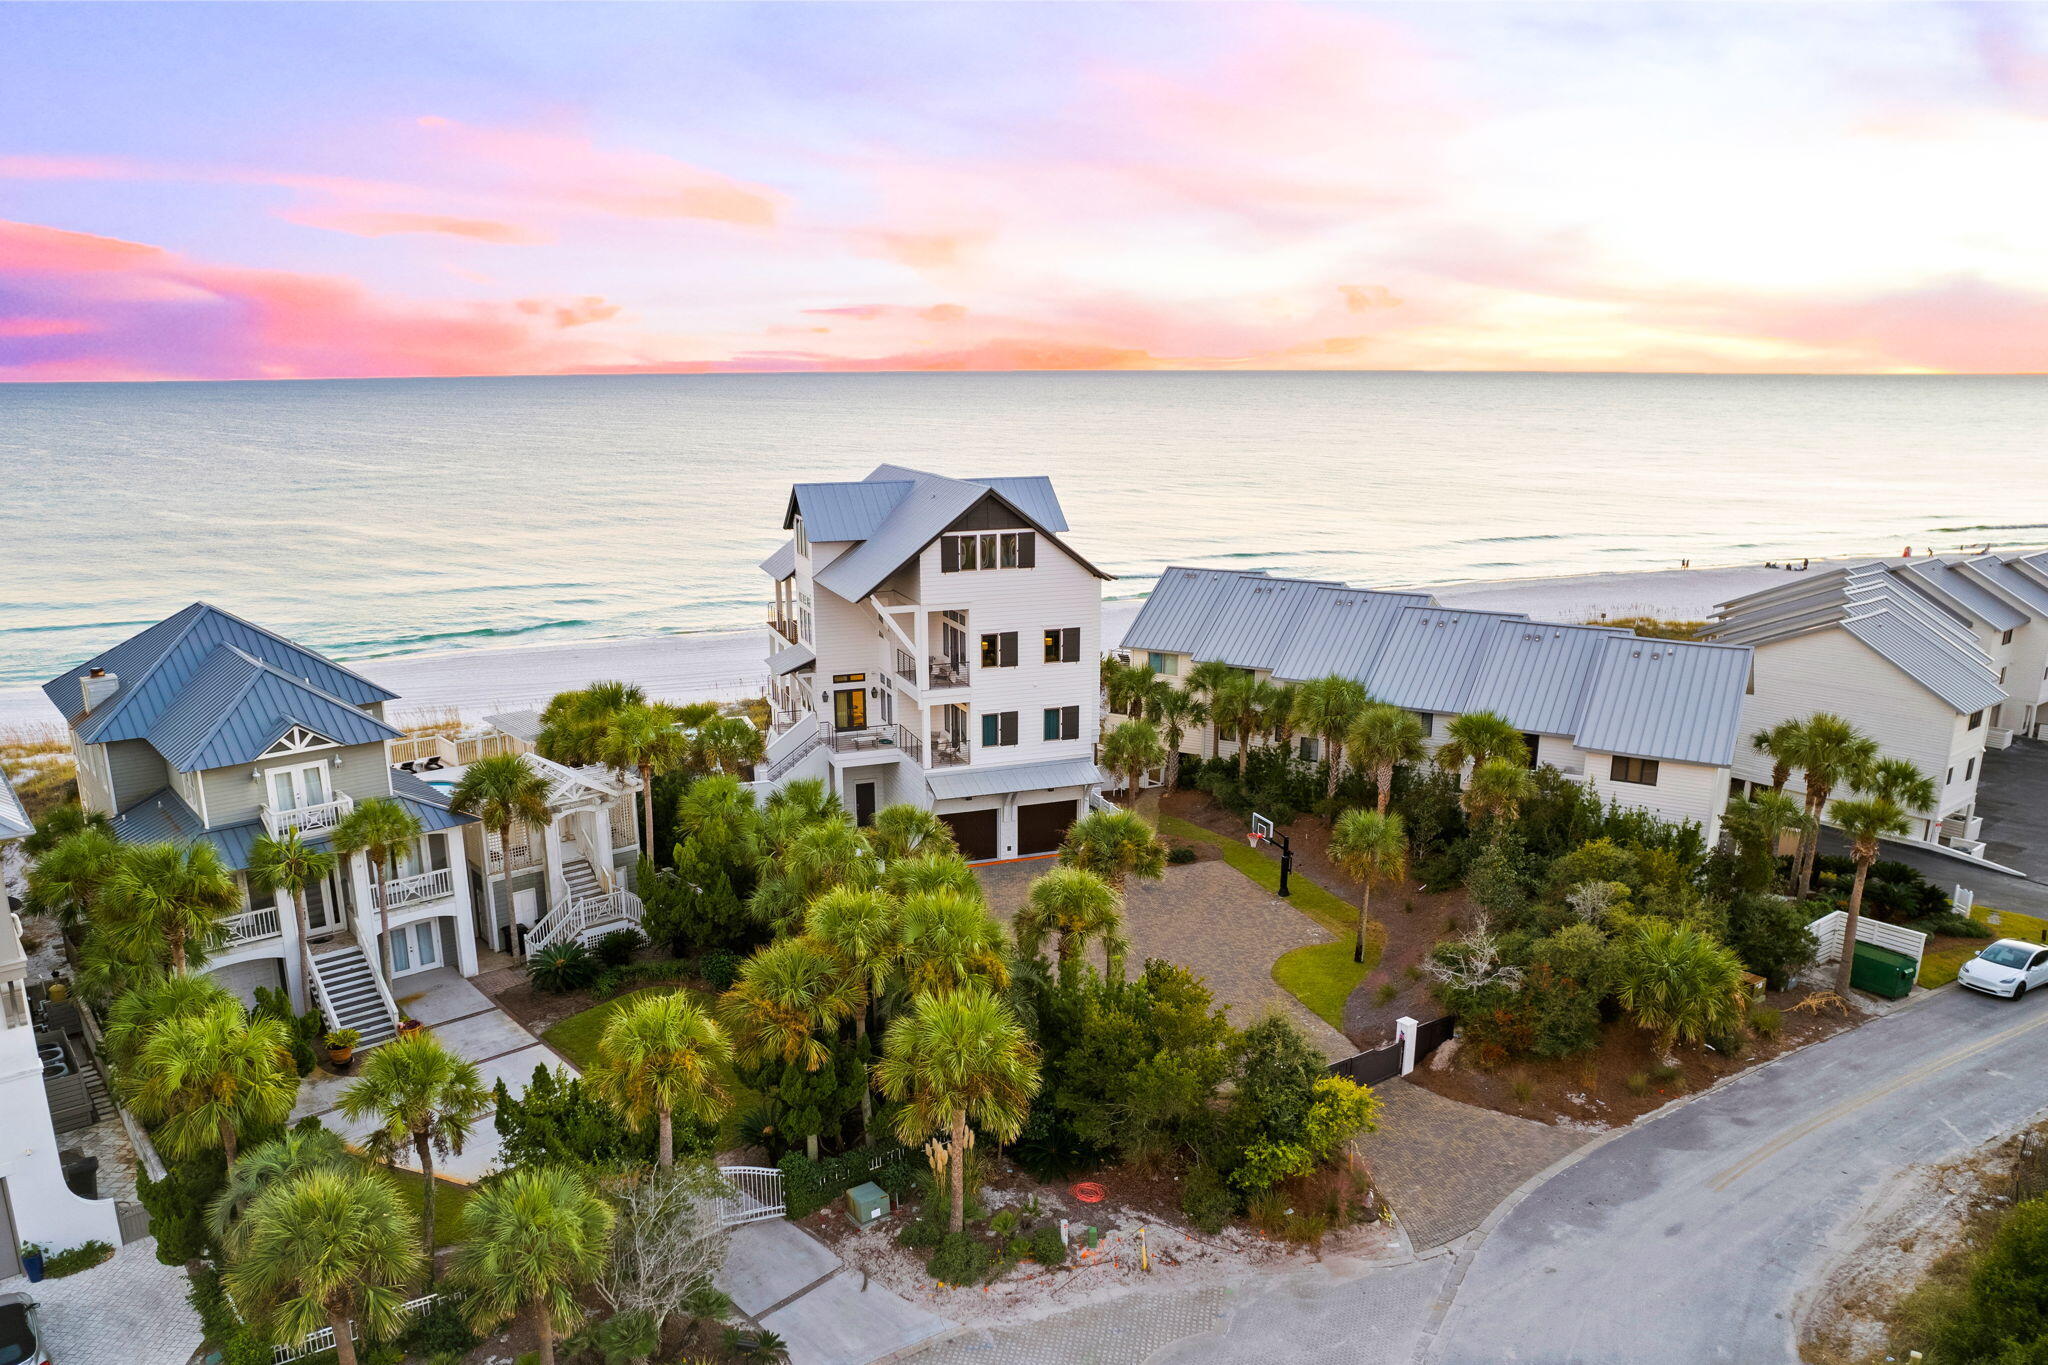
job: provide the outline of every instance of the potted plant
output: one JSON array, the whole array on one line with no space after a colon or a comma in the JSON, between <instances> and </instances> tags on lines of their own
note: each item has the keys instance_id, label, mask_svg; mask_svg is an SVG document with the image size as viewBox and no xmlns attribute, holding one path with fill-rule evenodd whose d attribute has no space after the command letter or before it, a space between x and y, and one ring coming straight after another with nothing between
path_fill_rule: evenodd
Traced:
<instances>
[{"instance_id":1,"label":"potted plant","mask_svg":"<svg viewBox=\"0 0 2048 1365\"><path fill-rule=\"evenodd\" d=\"M423 1023L401 1010L397 1032L400 1037L405 1037L420 1032L424 1027Z\"/></svg>"},{"instance_id":2,"label":"potted plant","mask_svg":"<svg viewBox=\"0 0 2048 1365\"><path fill-rule=\"evenodd\" d=\"M47 1250L42 1244L34 1242L24 1242L20 1249L20 1258L25 1275L32 1284L42 1281L44 1277Z\"/></svg>"},{"instance_id":3,"label":"potted plant","mask_svg":"<svg viewBox=\"0 0 2048 1365\"><path fill-rule=\"evenodd\" d=\"M350 1063L354 1049L360 1041L360 1032L354 1029L345 1028L329 1032L324 1038L330 1062L336 1069L346 1069Z\"/></svg>"}]
</instances>

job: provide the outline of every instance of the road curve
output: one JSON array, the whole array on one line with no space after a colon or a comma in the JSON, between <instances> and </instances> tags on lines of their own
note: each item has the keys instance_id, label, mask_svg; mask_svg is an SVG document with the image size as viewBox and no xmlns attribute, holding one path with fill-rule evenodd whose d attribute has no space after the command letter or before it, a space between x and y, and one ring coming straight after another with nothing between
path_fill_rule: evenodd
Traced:
<instances>
[{"instance_id":1,"label":"road curve","mask_svg":"<svg viewBox=\"0 0 2048 1365\"><path fill-rule=\"evenodd\" d=\"M2026 1122L2048 1106L2048 990L2015 1004L1953 989L1734 1079L1691 1102L1605 1142L1529 1193L1470 1253L1450 1306L1420 1358L1441 1365L1553 1362L1565 1365L1699 1365L1703 1362L1794 1362L1794 1302L1886 1180L1906 1165L1953 1158Z\"/></svg>"}]
</instances>

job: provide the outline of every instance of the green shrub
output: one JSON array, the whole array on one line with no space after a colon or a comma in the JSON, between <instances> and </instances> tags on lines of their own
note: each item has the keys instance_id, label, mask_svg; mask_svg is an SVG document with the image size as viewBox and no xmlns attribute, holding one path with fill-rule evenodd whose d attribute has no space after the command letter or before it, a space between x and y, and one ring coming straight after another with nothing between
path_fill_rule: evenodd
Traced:
<instances>
[{"instance_id":1,"label":"green shrub","mask_svg":"<svg viewBox=\"0 0 2048 1365\"><path fill-rule=\"evenodd\" d=\"M593 950L598 961L604 968L617 968L625 965L645 942L643 935L635 928L621 928L606 933L597 940Z\"/></svg>"},{"instance_id":2,"label":"green shrub","mask_svg":"<svg viewBox=\"0 0 2048 1365\"><path fill-rule=\"evenodd\" d=\"M1961 937L1981 940L1991 938L1991 932L1985 925L1972 918L1955 913L1952 909L1938 914L1928 915L1912 921L1908 927L1931 936Z\"/></svg>"},{"instance_id":3,"label":"green shrub","mask_svg":"<svg viewBox=\"0 0 2048 1365\"><path fill-rule=\"evenodd\" d=\"M1197 858L1197 852L1191 845L1176 843L1170 847L1167 856L1167 863L1175 865L1183 865L1195 862Z\"/></svg>"},{"instance_id":4,"label":"green shrub","mask_svg":"<svg viewBox=\"0 0 2048 1365\"><path fill-rule=\"evenodd\" d=\"M1392 982L1383 982L1375 990L1374 1002L1378 1006L1384 1006L1393 1000L1399 993L1399 988L1397 984Z\"/></svg>"},{"instance_id":5,"label":"green shrub","mask_svg":"<svg viewBox=\"0 0 2048 1365\"><path fill-rule=\"evenodd\" d=\"M600 1001L609 999L630 988L671 983L686 980L693 975L693 968L687 960L672 958L664 958L610 967L599 973L590 986L592 997Z\"/></svg>"},{"instance_id":6,"label":"green shrub","mask_svg":"<svg viewBox=\"0 0 2048 1365\"><path fill-rule=\"evenodd\" d=\"M927 1266L928 1273L936 1280L946 1285L965 1285L979 1282L989 1271L992 1257L989 1247L964 1232L946 1234Z\"/></svg>"},{"instance_id":7,"label":"green shrub","mask_svg":"<svg viewBox=\"0 0 2048 1365\"><path fill-rule=\"evenodd\" d=\"M640 1164L654 1161L657 1125L637 1130L626 1124L612 1107L587 1090L584 1082L563 1068L536 1067L524 1093L514 1098L501 1079L495 1087L496 1108L494 1126L500 1138L502 1166L509 1167L538 1162L602 1165L616 1163ZM685 1127L678 1124L677 1146L687 1147Z\"/></svg>"},{"instance_id":8,"label":"green shrub","mask_svg":"<svg viewBox=\"0 0 2048 1365\"><path fill-rule=\"evenodd\" d=\"M462 1313L460 1303L454 1295L444 1294L409 1323L398 1339L398 1344L411 1353L428 1356L466 1353L479 1344L480 1339L469 1327Z\"/></svg>"},{"instance_id":9,"label":"green shrub","mask_svg":"<svg viewBox=\"0 0 2048 1365\"><path fill-rule=\"evenodd\" d=\"M1016 1209L1005 1209L998 1212L990 1219L989 1228L991 1235L1001 1241L1006 1243L1017 1234L1022 1222L1021 1214Z\"/></svg>"},{"instance_id":10,"label":"green shrub","mask_svg":"<svg viewBox=\"0 0 2048 1365\"><path fill-rule=\"evenodd\" d=\"M1728 905L1727 942L1750 971L1765 977L1772 989L1785 989L1794 974L1811 961L1818 945L1807 927L1813 911L1781 896L1760 893L1737 896Z\"/></svg>"},{"instance_id":11,"label":"green shrub","mask_svg":"<svg viewBox=\"0 0 2048 1365\"><path fill-rule=\"evenodd\" d=\"M526 968L531 983L541 991L558 994L575 991L591 985L600 970L597 960L581 943L561 943L546 946L528 958Z\"/></svg>"},{"instance_id":12,"label":"green shrub","mask_svg":"<svg viewBox=\"0 0 2048 1365\"><path fill-rule=\"evenodd\" d=\"M1209 1163L1198 1163L1188 1168L1182 1180L1181 1210L1197 1230L1212 1234L1218 1233L1239 1211L1238 1197L1229 1187L1221 1174Z\"/></svg>"},{"instance_id":13,"label":"green shrub","mask_svg":"<svg viewBox=\"0 0 2048 1365\"><path fill-rule=\"evenodd\" d=\"M193 1274L187 1297L200 1319L204 1340L218 1351L221 1365L273 1365L275 1348L245 1325L229 1303L221 1286L218 1272L209 1266L203 1266Z\"/></svg>"},{"instance_id":14,"label":"green shrub","mask_svg":"<svg viewBox=\"0 0 2048 1365\"><path fill-rule=\"evenodd\" d=\"M1637 1072L1627 1076L1625 1083L1626 1087L1631 1094L1639 1097L1645 1095L1650 1091L1651 1081L1649 1074L1642 1072Z\"/></svg>"},{"instance_id":15,"label":"green shrub","mask_svg":"<svg viewBox=\"0 0 2048 1365\"><path fill-rule=\"evenodd\" d=\"M1038 1228L1028 1236L1024 1253L1027 1258L1043 1266L1056 1268L1066 1262L1066 1249L1061 1240L1057 1225L1049 1223Z\"/></svg>"},{"instance_id":16,"label":"green shrub","mask_svg":"<svg viewBox=\"0 0 2048 1365\"><path fill-rule=\"evenodd\" d=\"M804 1218L828 1205L856 1185L873 1182L898 1199L915 1189L921 1165L914 1153L901 1146L857 1148L837 1156L812 1160L800 1152L790 1152L777 1163L782 1175L786 1217L792 1220Z\"/></svg>"},{"instance_id":17,"label":"green shrub","mask_svg":"<svg viewBox=\"0 0 2048 1365\"><path fill-rule=\"evenodd\" d=\"M723 992L730 989L736 981L745 959L741 954L725 949L715 949L703 954L697 964L698 974L714 992Z\"/></svg>"},{"instance_id":18,"label":"green shrub","mask_svg":"<svg viewBox=\"0 0 2048 1365\"><path fill-rule=\"evenodd\" d=\"M1783 1022L1783 1012L1775 1007L1765 1006L1756 1006L1751 1008L1748 1017L1749 1025L1758 1036L1768 1039L1776 1038L1782 1030Z\"/></svg>"},{"instance_id":19,"label":"green shrub","mask_svg":"<svg viewBox=\"0 0 2048 1365\"><path fill-rule=\"evenodd\" d=\"M285 1025L295 1068L301 1077L310 1074L316 1064L316 1049L325 1029L324 1019L316 1008L301 1014L293 1013L288 994L281 988L256 987L253 1017L275 1019Z\"/></svg>"},{"instance_id":20,"label":"green shrub","mask_svg":"<svg viewBox=\"0 0 2048 1365\"><path fill-rule=\"evenodd\" d=\"M1682 1073L1679 1067L1668 1065L1661 1065L1652 1069L1648 1076L1652 1083L1659 1086L1667 1085L1679 1079Z\"/></svg>"},{"instance_id":21,"label":"green shrub","mask_svg":"<svg viewBox=\"0 0 2048 1365\"><path fill-rule=\"evenodd\" d=\"M56 1279L76 1274L101 1264L114 1254L114 1248L104 1241L90 1240L80 1245L45 1257L45 1278Z\"/></svg>"}]
</instances>

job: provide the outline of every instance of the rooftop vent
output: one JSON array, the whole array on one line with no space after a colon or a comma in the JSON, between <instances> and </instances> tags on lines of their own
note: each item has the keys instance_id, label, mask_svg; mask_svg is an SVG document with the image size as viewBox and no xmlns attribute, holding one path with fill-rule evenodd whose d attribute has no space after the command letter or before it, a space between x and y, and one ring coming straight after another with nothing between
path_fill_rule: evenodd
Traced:
<instances>
[{"instance_id":1,"label":"rooftop vent","mask_svg":"<svg viewBox=\"0 0 2048 1365\"><path fill-rule=\"evenodd\" d=\"M83 714L89 715L97 705L113 696L119 689L118 676L96 666L80 679L83 708Z\"/></svg>"}]
</instances>

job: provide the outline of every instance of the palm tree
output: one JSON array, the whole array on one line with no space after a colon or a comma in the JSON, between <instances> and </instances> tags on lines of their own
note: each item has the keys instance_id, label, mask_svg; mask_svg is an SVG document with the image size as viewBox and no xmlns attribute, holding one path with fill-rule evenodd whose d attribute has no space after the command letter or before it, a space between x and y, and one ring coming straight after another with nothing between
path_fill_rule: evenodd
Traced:
<instances>
[{"instance_id":1,"label":"palm tree","mask_svg":"<svg viewBox=\"0 0 2048 1365\"><path fill-rule=\"evenodd\" d=\"M119 1080L139 1116L158 1125L154 1135L157 1143L178 1158L219 1148L232 1166L242 1133L280 1123L289 1115L299 1087L285 1024L277 1019L249 1019L238 1002L230 1001L199 1012L164 1020L149 1032Z\"/></svg>"},{"instance_id":2,"label":"palm tree","mask_svg":"<svg viewBox=\"0 0 2048 1365\"><path fill-rule=\"evenodd\" d=\"M1004 930L980 903L947 891L905 897L901 911L901 948L902 978L905 988L914 995L950 990L978 980L1000 988L1008 986L1009 976Z\"/></svg>"},{"instance_id":3,"label":"palm tree","mask_svg":"<svg viewBox=\"0 0 2048 1365\"><path fill-rule=\"evenodd\" d=\"M1166 753L1165 787L1168 793L1178 789L1182 745L1188 728L1206 722L1209 713L1207 707L1198 696L1164 679L1154 679L1143 694L1146 717L1160 728Z\"/></svg>"},{"instance_id":4,"label":"palm tree","mask_svg":"<svg viewBox=\"0 0 2048 1365\"><path fill-rule=\"evenodd\" d=\"M1143 774L1146 770L1164 765L1167 757L1156 730L1149 722L1134 720L1121 723L1102 740L1100 762L1112 771L1124 775L1131 805L1135 807L1140 794Z\"/></svg>"},{"instance_id":5,"label":"palm tree","mask_svg":"<svg viewBox=\"0 0 2048 1365\"><path fill-rule=\"evenodd\" d=\"M692 747L695 764L714 774L736 773L746 766L759 763L765 757L765 741L760 731L745 717L713 715L697 726Z\"/></svg>"},{"instance_id":6,"label":"palm tree","mask_svg":"<svg viewBox=\"0 0 2048 1365\"><path fill-rule=\"evenodd\" d=\"M1183 689L1203 703L1212 723L1209 758L1212 762L1219 756L1221 730L1226 723L1218 705L1222 693L1232 680L1244 676L1240 671L1219 661L1212 660L1196 664L1187 675Z\"/></svg>"},{"instance_id":7,"label":"palm tree","mask_svg":"<svg viewBox=\"0 0 2048 1365\"><path fill-rule=\"evenodd\" d=\"M1299 685L1289 682L1275 682L1265 713L1265 727L1272 743L1284 750L1290 746L1297 729L1295 710L1299 694Z\"/></svg>"},{"instance_id":8,"label":"palm tree","mask_svg":"<svg viewBox=\"0 0 2048 1365\"><path fill-rule=\"evenodd\" d=\"M1795 893L1803 896L1810 885L1817 851L1820 818L1837 785L1852 784L1879 756L1875 741L1861 734L1848 720L1830 713L1816 713L1791 729L1783 755L1802 771L1807 826L1802 833L1802 845L1795 864L1793 883Z\"/></svg>"},{"instance_id":9,"label":"palm tree","mask_svg":"<svg viewBox=\"0 0 2048 1365\"><path fill-rule=\"evenodd\" d=\"M1530 756L1521 733L1512 723L1491 711L1463 713L1450 720L1446 728L1447 739L1434 754L1435 763L1446 772L1459 772L1469 763L1475 768L1492 759L1503 759L1526 767Z\"/></svg>"},{"instance_id":10,"label":"palm tree","mask_svg":"<svg viewBox=\"0 0 2048 1365\"><path fill-rule=\"evenodd\" d=\"M770 794L763 810L762 829L770 857L780 857L790 843L807 827L829 820L845 820L845 811L839 797L820 779L801 779L790 782Z\"/></svg>"},{"instance_id":11,"label":"palm tree","mask_svg":"<svg viewBox=\"0 0 2048 1365\"><path fill-rule=\"evenodd\" d=\"M106 927L135 956L152 956L167 946L171 973L181 977L226 941L225 919L241 905L242 897L237 881L213 844L202 840L180 847L169 842L127 846L101 892Z\"/></svg>"},{"instance_id":12,"label":"palm tree","mask_svg":"<svg viewBox=\"0 0 2048 1365\"><path fill-rule=\"evenodd\" d=\"M1696 1042L1710 1036L1732 1033L1744 1014L1743 964L1734 954L1699 928L1654 916L1635 920L1615 952L1617 999L1641 1027L1657 1031L1662 1049L1668 1055L1679 1040Z\"/></svg>"},{"instance_id":13,"label":"palm tree","mask_svg":"<svg viewBox=\"0 0 2048 1365\"><path fill-rule=\"evenodd\" d=\"M1751 738L1752 746L1773 761L1770 790L1775 793L1781 793L1796 762L1801 730L1799 723L1789 718L1755 733Z\"/></svg>"},{"instance_id":14,"label":"palm tree","mask_svg":"<svg viewBox=\"0 0 2048 1365\"><path fill-rule=\"evenodd\" d=\"M1025 905L1018 910L1012 925L1020 952L1036 957L1048 936L1056 939L1056 957L1062 984L1071 987L1076 979L1084 946L1092 939L1099 939L1105 944L1106 970L1113 972L1121 960L1124 931L1117 893L1101 877L1079 868L1062 866L1052 869L1032 883Z\"/></svg>"},{"instance_id":15,"label":"palm tree","mask_svg":"<svg viewBox=\"0 0 2048 1365\"><path fill-rule=\"evenodd\" d=\"M1383 815L1387 812L1395 770L1398 766L1420 762L1425 755L1424 734L1420 719L1409 710L1375 702L1363 708L1347 732L1346 747L1355 764L1373 771L1376 790L1376 810Z\"/></svg>"},{"instance_id":16,"label":"palm tree","mask_svg":"<svg viewBox=\"0 0 2048 1365\"><path fill-rule=\"evenodd\" d=\"M1354 963L1364 963L1364 947L1370 918L1370 902L1374 887L1397 884L1407 878L1407 842L1402 820L1398 816L1356 809L1347 812L1336 822L1329 848L1331 858L1362 886Z\"/></svg>"},{"instance_id":17,"label":"palm tree","mask_svg":"<svg viewBox=\"0 0 2048 1365\"><path fill-rule=\"evenodd\" d=\"M1062 864L1095 873L1109 884L1121 902L1126 899L1128 880L1134 876L1157 880L1163 876L1167 850L1151 827L1132 811L1094 811L1072 823L1058 853Z\"/></svg>"},{"instance_id":18,"label":"palm tree","mask_svg":"<svg viewBox=\"0 0 2048 1365\"><path fill-rule=\"evenodd\" d=\"M1346 739L1352 727L1370 702L1363 684L1339 674L1332 674L1300 683L1295 691L1292 720L1296 727L1317 737L1323 746L1329 767L1326 797L1334 801L1341 776Z\"/></svg>"},{"instance_id":19,"label":"palm tree","mask_svg":"<svg viewBox=\"0 0 2048 1365\"><path fill-rule=\"evenodd\" d=\"M47 847L30 865L27 876L28 902L32 909L56 915L67 931L87 923L100 894L120 865L122 846L109 829L102 825L88 824Z\"/></svg>"},{"instance_id":20,"label":"palm tree","mask_svg":"<svg viewBox=\"0 0 2048 1365\"><path fill-rule=\"evenodd\" d=\"M259 837L253 843L248 858L247 877L256 889L286 894L293 908L301 961L301 995L298 1008L309 1009L315 976L310 941L310 924L306 906L306 887L324 882L337 863L334 854L307 846L294 825L281 838Z\"/></svg>"},{"instance_id":21,"label":"palm tree","mask_svg":"<svg viewBox=\"0 0 2048 1365\"><path fill-rule=\"evenodd\" d=\"M732 1058L732 1045L718 1022L681 990L669 993L644 993L633 998L610 1018L599 1041L596 1063L588 1075L593 1090L636 1127L655 1117L658 1125L658 1166L667 1169L674 1163L674 1115L708 1122L718 1119L731 1099L721 1077Z\"/></svg>"},{"instance_id":22,"label":"palm tree","mask_svg":"<svg viewBox=\"0 0 2048 1365\"><path fill-rule=\"evenodd\" d=\"M1246 775L1249 754L1254 738L1264 730L1266 714L1276 705L1277 691L1271 684L1259 680L1250 673L1238 672L1219 688L1210 704L1212 716L1218 724L1233 730L1239 746L1238 773L1241 781Z\"/></svg>"},{"instance_id":23,"label":"palm tree","mask_svg":"<svg viewBox=\"0 0 2048 1365\"><path fill-rule=\"evenodd\" d=\"M359 1322L369 1338L389 1338L405 1327L407 1291L419 1269L418 1226L402 1194L388 1178L365 1170L321 1167L304 1172L262 1193L248 1210L241 1252L226 1274L227 1288L244 1310L261 1313L282 1343L295 1346L319 1327L332 1328L338 1365L357 1365L352 1324Z\"/></svg>"},{"instance_id":24,"label":"palm tree","mask_svg":"<svg viewBox=\"0 0 2048 1365\"><path fill-rule=\"evenodd\" d=\"M1841 954L1837 973L1836 994L1848 998L1861 911L1868 875L1879 855L1881 838L1909 833L1912 827L1909 810L1932 810L1940 796L1934 783L1909 762L1890 758L1871 765L1855 783L1862 798L1837 801L1832 812L1835 823L1851 838L1855 873L1844 921Z\"/></svg>"},{"instance_id":25,"label":"palm tree","mask_svg":"<svg viewBox=\"0 0 2048 1365\"><path fill-rule=\"evenodd\" d=\"M1100 663L1100 680L1107 708L1111 713L1136 717L1142 710L1147 699L1147 690L1154 677L1150 670L1142 666L1124 663L1113 656L1105 655Z\"/></svg>"},{"instance_id":26,"label":"palm tree","mask_svg":"<svg viewBox=\"0 0 2048 1365\"><path fill-rule=\"evenodd\" d=\"M868 840L844 818L832 818L806 827L791 840L776 865L775 874L763 877L757 889L752 907L755 914L784 929L801 920L806 905L817 896L840 885L863 887L873 883L879 870Z\"/></svg>"},{"instance_id":27,"label":"palm tree","mask_svg":"<svg viewBox=\"0 0 2048 1365\"><path fill-rule=\"evenodd\" d=\"M655 840L652 795L654 777L682 768L691 758L691 740L678 726L677 710L664 704L641 704L625 706L613 714L598 746L600 761L619 770L636 769L641 780L646 837L642 847L652 850Z\"/></svg>"},{"instance_id":28,"label":"palm tree","mask_svg":"<svg viewBox=\"0 0 2048 1365\"><path fill-rule=\"evenodd\" d=\"M892 862L883 871L881 887L890 894L899 897L948 890L977 903L985 899L982 883L970 864L956 853L928 854Z\"/></svg>"},{"instance_id":29,"label":"palm tree","mask_svg":"<svg viewBox=\"0 0 2048 1365\"><path fill-rule=\"evenodd\" d=\"M423 822L408 808L392 798L371 798L360 803L336 825L331 838L332 847L343 857L365 854L372 873L374 900L380 915L380 965L387 987L394 981L390 938L390 913L385 890L388 873L395 877L399 852L414 845L424 832Z\"/></svg>"},{"instance_id":30,"label":"palm tree","mask_svg":"<svg viewBox=\"0 0 2048 1365\"><path fill-rule=\"evenodd\" d=\"M34 860L71 836L93 828L111 832L111 819L103 812L86 812L80 804L68 803L51 809L35 822L34 830L21 841L20 848L24 856Z\"/></svg>"},{"instance_id":31,"label":"palm tree","mask_svg":"<svg viewBox=\"0 0 2048 1365\"><path fill-rule=\"evenodd\" d=\"M957 845L949 824L932 811L914 804L900 803L887 806L876 812L865 836L872 851L886 864L900 859L957 852Z\"/></svg>"},{"instance_id":32,"label":"palm tree","mask_svg":"<svg viewBox=\"0 0 2048 1365\"><path fill-rule=\"evenodd\" d=\"M283 1182L313 1169L356 1170L356 1162L339 1133L327 1128L309 1125L292 1128L279 1137L241 1154L227 1171L226 1183L207 1205L208 1232L232 1260L238 1259L247 1241L247 1212L262 1195Z\"/></svg>"},{"instance_id":33,"label":"palm tree","mask_svg":"<svg viewBox=\"0 0 2048 1365\"><path fill-rule=\"evenodd\" d=\"M509 945L512 936L510 916L511 831L516 824L544 830L553 818L547 802L550 783L519 754L507 753L483 757L467 766L450 795L449 807L456 812L474 815L498 838L505 905L504 941ZM491 924L499 928L496 895L492 894Z\"/></svg>"},{"instance_id":34,"label":"palm tree","mask_svg":"<svg viewBox=\"0 0 2048 1365\"><path fill-rule=\"evenodd\" d=\"M371 1054L360 1078L341 1093L337 1106L348 1120L376 1119L377 1124L361 1142L366 1152L375 1160L397 1165L408 1148L419 1162L425 1193L424 1233L429 1283L435 1274L434 1155L460 1154L471 1129L493 1108L492 1092L484 1084L476 1065L450 1052L428 1032L421 1031L387 1042Z\"/></svg>"},{"instance_id":35,"label":"palm tree","mask_svg":"<svg viewBox=\"0 0 2048 1365\"><path fill-rule=\"evenodd\" d=\"M875 1079L889 1099L901 1104L896 1123L898 1139L914 1147L941 1130L949 1136L951 1187L949 1231L964 1231L966 1164L970 1121L1003 1142L1016 1138L1041 1083L1038 1052L1015 1017L985 986L971 985L958 990L918 997L909 1013L890 1024Z\"/></svg>"},{"instance_id":36,"label":"palm tree","mask_svg":"<svg viewBox=\"0 0 2048 1365\"><path fill-rule=\"evenodd\" d=\"M646 704L645 694L639 686L618 681L600 681L581 689L556 694L541 713L542 727L535 747L543 757L572 767L598 764L600 744L614 714L627 707Z\"/></svg>"},{"instance_id":37,"label":"palm tree","mask_svg":"<svg viewBox=\"0 0 2048 1365\"><path fill-rule=\"evenodd\" d=\"M828 949L838 960L849 978L858 983L860 998L854 1014L857 1039L867 1036L870 1013L893 985L900 969L903 944L900 907L890 895L880 891L840 886L813 900L806 912L805 930L810 939ZM861 1100L863 1131L873 1115L870 1090L863 1088ZM905 859L895 865L901 866L924 859Z\"/></svg>"},{"instance_id":38,"label":"palm tree","mask_svg":"<svg viewBox=\"0 0 2048 1365\"><path fill-rule=\"evenodd\" d=\"M558 1167L523 1167L476 1189L463 1210L464 1240L456 1258L456 1278L468 1289L467 1310L473 1327L489 1332L524 1309L532 1314L542 1365L555 1365L554 1335L573 1326L580 1317L576 1292L599 1274L606 1262L614 1213L577 1170Z\"/></svg>"},{"instance_id":39,"label":"palm tree","mask_svg":"<svg viewBox=\"0 0 2048 1365\"><path fill-rule=\"evenodd\" d=\"M833 1041L840 1025L857 1011L861 990L831 951L804 938L785 938L762 948L744 963L734 985L720 1000L738 1053L755 1063L773 1060L814 1072L831 1060ZM808 1154L815 1160L818 1141L814 1133L807 1140Z\"/></svg>"},{"instance_id":40,"label":"palm tree","mask_svg":"<svg viewBox=\"0 0 2048 1365\"><path fill-rule=\"evenodd\" d=\"M1779 841L1785 830L1803 826L1805 816L1801 802L1781 790L1763 789L1746 799L1731 800L1724 813L1724 822L1736 836L1739 843L1747 843L1756 850L1756 855L1769 870L1768 884L1776 882L1776 861Z\"/></svg>"},{"instance_id":41,"label":"palm tree","mask_svg":"<svg viewBox=\"0 0 2048 1365\"><path fill-rule=\"evenodd\" d=\"M1467 782L1461 802L1474 822L1491 821L1496 839L1501 836L1518 815L1522 806L1536 795L1535 780L1524 762L1504 757L1489 757L1476 766Z\"/></svg>"},{"instance_id":42,"label":"palm tree","mask_svg":"<svg viewBox=\"0 0 2048 1365\"><path fill-rule=\"evenodd\" d=\"M206 1013L220 1006L236 1004L235 999L209 975L164 978L129 990L115 999L106 1012L103 1036L107 1057L120 1069L130 1063L150 1034L163 1023L172 1019Z\"/></svg>"}]
</instances>

